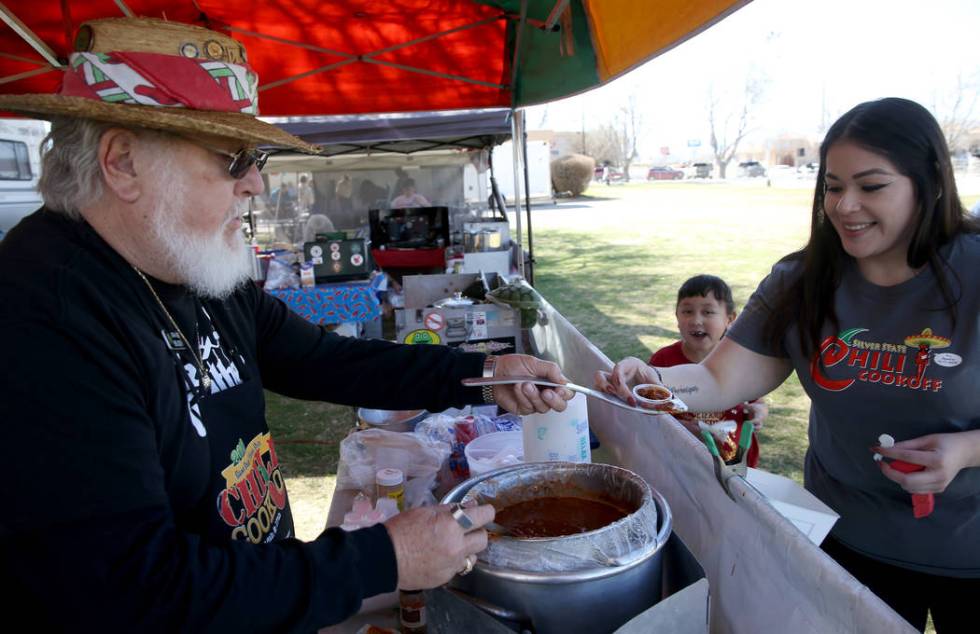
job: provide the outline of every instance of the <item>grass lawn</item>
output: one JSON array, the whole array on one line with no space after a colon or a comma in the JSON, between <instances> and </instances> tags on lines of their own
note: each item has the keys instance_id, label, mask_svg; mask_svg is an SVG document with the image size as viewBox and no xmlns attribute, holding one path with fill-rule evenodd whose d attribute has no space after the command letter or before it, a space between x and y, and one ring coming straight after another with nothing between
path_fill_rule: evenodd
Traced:
<instances>
[{"instance_id":1,"label":"grass lawn","mask_svg":"<svg viewBox=\"0 0 980 634\"><path fill-rule=\"evenodd\" d=\"M291 399L266 391L268 421L277 445L277 451L286 479L297 536L305 540L313 540L324 528L335 483L340 442L355 424L355 416L352 408L325 403L310 402Z\"/></svg>"},{"instance_id":2,"label":"grass lawn","mask_svg":"<svg viewBox=\"0 0 980 634\"><path fill-rule=\"evenodd\" d=\"M741 308L776 260L804 244L809 231L811 190L768 188L758 185L682 183L593 186L586 194L589 207L567 214L562 208L534 210L535 286L587 337L614 361L628 355L646 359L653 351L678 339L674 310L677 289L687 278L703 272L721 276L732 287L737 309ZM771 413L760 435L761 467L802 481L802 460L806 447L806 424L809 402L794 375L771 395Z\"/></svg>"},{"instance_id":3,"label":"grass lawn","mask_svg":"<svg viewBox=\"0 0 980 634\"><path fill-rule=\"evenodd\" d=\"M674 309L677 288L686 278L699 273L717 274L731 285L739 309L778 258L802 246L808 234L812 188L796 185L767 188L763 184L666 182L592 187L583 198L533 209L536 287L594 343L613 360L630 355L646 359L652 351L677 339ZM336 474L338 445L354 423L352 408L296 401L268 393L268 417L286 473L299 537L312 540L323 528ZM809 402L794 375L771 395L771 413L760 435L762 468L800 480L806 443L806 424ZM969 207L980 197L980 191L970 192L962 198Z\"/></svg>"}]
</instances>

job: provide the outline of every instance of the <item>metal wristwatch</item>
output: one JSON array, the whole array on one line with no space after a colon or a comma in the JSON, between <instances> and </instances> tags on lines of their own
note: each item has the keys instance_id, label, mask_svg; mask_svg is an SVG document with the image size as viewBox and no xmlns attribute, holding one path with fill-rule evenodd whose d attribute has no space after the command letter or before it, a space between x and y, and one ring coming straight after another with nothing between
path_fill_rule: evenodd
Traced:
<instances>
[{"instance_id":1,"label":"metal wristwatch","mask_svg":"<svg viewBox=\"0 0 980 634\"><path fill-rule=\"evenodd\" d=\"M488 355L485 359L483 366L482 378L492 378L494 375L495 369L497 362L497 357L490 355ZM493 393L493 386L488 385L482 387L482 395L484 403L489 404L496 404Z\"/></svg>"}]
</instances>

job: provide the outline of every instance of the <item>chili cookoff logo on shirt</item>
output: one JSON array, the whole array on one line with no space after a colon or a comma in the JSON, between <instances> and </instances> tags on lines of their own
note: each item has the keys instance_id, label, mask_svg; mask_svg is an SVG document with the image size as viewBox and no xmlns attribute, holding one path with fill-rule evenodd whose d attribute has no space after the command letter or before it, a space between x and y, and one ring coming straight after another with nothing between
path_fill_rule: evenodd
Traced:
<instances>
[{"instance_id":1,"label":"chili cookoff logo on shirt","mask_svg":"<svg viewBox=\"0 0 980 634\"><path fill-rule=\"evenodd\" d=\"M955 353L934 351L951 347L950 339L933 333L932 328L924 328L921 332L907 336L899 343L870 341L857 336L871 331L864 328L852 328L826 338L821 344L819 352L813 355L810 365L810 374L815 383L824 390L838 392L847 389L857 382L874 383L901 389L939 392L943 386L943 380L929 376L928 368L933 364L945 367L954 367L962 363L962 358ZM843 369L833 372L841 378L828 376L827 370L835 367Z\"/></svg>"},{"instance_id":2,"label":"chili cookoff logo on shirt","mask_svg":"<svg viewBox=\"0 0 980 634\"><path fill-rule=\"evenodd\" d=\"M286 487L279 465L274 443L269 433L262 433L255 436L246 446L241 439L231 455L232 463L222 471L227 487L218 494L217 503L219 515L228 526L233 528L231 535L233 539L246 540L256 544L271 540L276 534L286 503Z\"/></svg>"},{"instance_id":3,"label":"chili cookoff logo on shirt","mask_svg":"<svg viewBox=\"0 0 980 634\"><path fill-rule=\"evenodd\" d=\"M246 443L241 437L229 456L230 463L221 472L226 487L218 493L216 502L217 512L222 521L232 529L231 539L246 540L256 544L272 540L277 533L287 501L284 478L281 472L274 442L269 432L260 432ZM212 379L210 393L216 394L242 384L241 373L233 358L221 345L221 338L207 310L201 307L201 311L205 319L201 324L199 347L201 359ZM187 405L191 423L200 438L208 435L202 418L200 406L203 395L200 390L200 378L197 364L181 361L187 388ZM170 342L171 350L177 352L173 344L179 340L176 333L164 333L164 338Z\"/></svg>"}]
</instances>

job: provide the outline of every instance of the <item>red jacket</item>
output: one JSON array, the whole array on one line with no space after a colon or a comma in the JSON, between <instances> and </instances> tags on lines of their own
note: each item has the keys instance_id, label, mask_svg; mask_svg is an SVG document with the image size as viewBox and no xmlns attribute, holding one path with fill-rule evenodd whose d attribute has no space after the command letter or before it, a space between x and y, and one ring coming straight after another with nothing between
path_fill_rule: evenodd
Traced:
<instances>
[{"instance_id":1,"label":"red jacket","mask_svg":"<svg viewBox=\"0 0 980 634\"><path fill-rule=\"evenodd\" d=\"M720 412L698 413L691 412L675 415L678 419L689 420L701 420L707 423L717 422L723 420L734 420L737 425L736 430L730 433L727 441L723 443L717 443L720 455L727 462L734 459L737 450L738 440L747 411L744 404L739 404L733 408ZM648 363L653 366L666 367L694 363L685 356L682 349L682 341L678 341L660 349L653 354ZM759 457L759 445L755 433L752 438L747 458L747 465L754 468L757 464Z\"/></svg>"}]
</instances>

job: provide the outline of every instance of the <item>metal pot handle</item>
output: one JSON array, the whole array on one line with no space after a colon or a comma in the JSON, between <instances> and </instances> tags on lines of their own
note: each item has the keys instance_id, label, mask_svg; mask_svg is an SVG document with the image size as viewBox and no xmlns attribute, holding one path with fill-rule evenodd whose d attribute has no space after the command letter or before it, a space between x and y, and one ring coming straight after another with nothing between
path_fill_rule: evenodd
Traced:
<instances>
[{"instance_id":1,"label":"metal pot handle","mask_svg":"<svg viewBox=\"0 0 980 634\"><path fill-rule=\"evenodd\" d=\"M482 599L478 598L460 590L446 585L444 589L461 599L470 603L481 610L494 617L512 622L518 624L522 627L531 625L531 619L523 614L501 607Z\"/></svg>"},{"instance_id":2,"label":"metal pot handle","mask_svg":"<svg viewBox=\"0 0 980 634\"><path fill-rule=\"evenodd\" d=\"M657 536L657 550L665 546L671 535L672 531L672 514L666 500L660 492L651 487L651 492L658 510L658 520L659 528Z\"/></svg>"}]
</instances>

